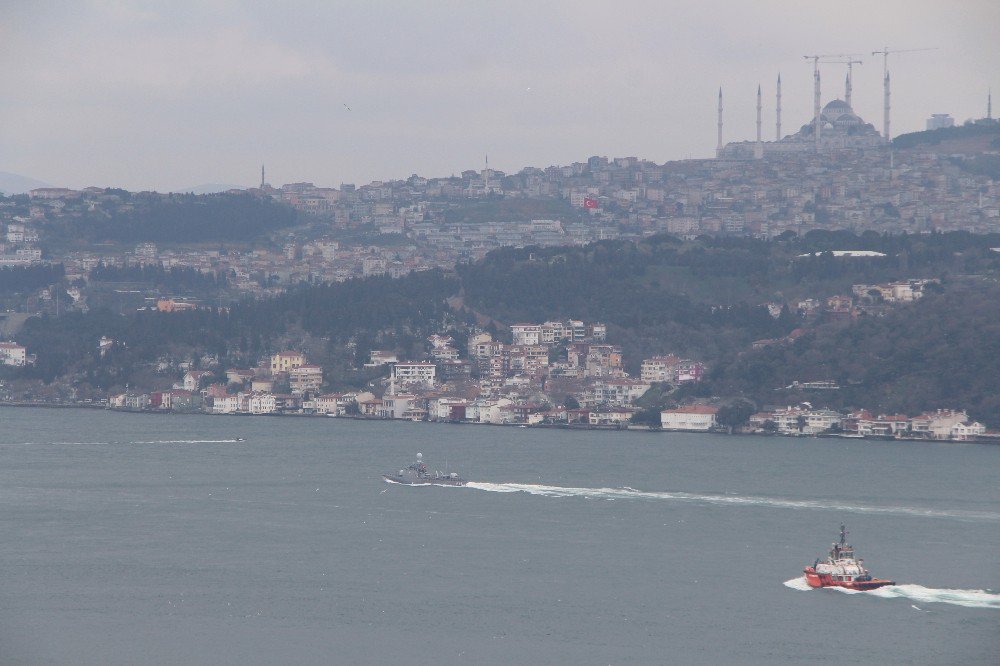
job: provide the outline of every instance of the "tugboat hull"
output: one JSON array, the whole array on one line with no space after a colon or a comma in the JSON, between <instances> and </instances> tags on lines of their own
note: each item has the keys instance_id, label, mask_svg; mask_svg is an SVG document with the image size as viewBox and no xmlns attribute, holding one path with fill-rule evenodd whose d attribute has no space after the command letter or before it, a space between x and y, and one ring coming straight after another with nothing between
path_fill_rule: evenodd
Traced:
<instances>
[{"instance_id":1,"label":"tugboat hull","mask_svg":"<svg viewBox=\"0 0 1000 666\"><path fill-rule=\"evenodd\" d=\"M867 580L835 580L831 574L817 573L813 567L808 567L804 569L806 581L812 588L837 587L861 591L871 590L890 585L895 585L895 581L874 578Z\"/></svg>"}]
</instances>

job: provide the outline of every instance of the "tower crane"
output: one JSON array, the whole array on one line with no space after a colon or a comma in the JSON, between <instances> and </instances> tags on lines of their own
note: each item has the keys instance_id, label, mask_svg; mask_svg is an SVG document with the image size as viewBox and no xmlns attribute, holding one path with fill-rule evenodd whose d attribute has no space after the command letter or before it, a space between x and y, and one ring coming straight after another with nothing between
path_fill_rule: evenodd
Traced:
<instances>
[{"instance_id":1,"label":"tower crane","mask_svg":"<svg viewBox=\"0 0 1000 666\"><path fill-rule=\"evenodd\" d=\"M804 59L813 61L814 69L814 137L816 150L820 151L821 116L820 76L818 66L821 59L828 58L852 58L863 54L825 54L807 55L803 56Z\"/></svg>"},{"instance_id":2,"label":"tower crane","mask_svg":"<svg viewBox=\"0 0 1000 666\"><path fill-rule=\"evenodd\" d=\"M844 100L848 106L852 106L853 64L863 64L863 61L859 59L853 59L853 57L847 57L846 59L830 60L820 60L819 63L838 64L843 64L847 65L848 71L845 86L845 95Z\"/></svg>"},{"instance_id":3,"label":"tower crane","mask_svg":"<svg viewBox=\"0 0 1000 666\"><path fill-rule=\"evenodd\" d=\"M887 143L891 143L890 122L890 79L887 66L889 54L894 54L909 53L935 50L939 47L928 47L911 49L891 50L886 46L881 50L872 51L872 55L883 55L883 61L884 108L884 124L883 137Z\"/></svg>"},{"instance_id":4,"label":"tower crane","mask_svg":"<svg viewBox=\"0 0 1000 666\"><path fill-rule=\"evenodd\" d=\"M878 50L872 51L871 55L883 55L883 79L888 74L887 67L888 56L891 54L896 54L918 52L934 50L938 50L938 47L928 47L911 49L895 50L891 50L887 47L884 47L883 50Z\"/></svg>"}]
</instances>

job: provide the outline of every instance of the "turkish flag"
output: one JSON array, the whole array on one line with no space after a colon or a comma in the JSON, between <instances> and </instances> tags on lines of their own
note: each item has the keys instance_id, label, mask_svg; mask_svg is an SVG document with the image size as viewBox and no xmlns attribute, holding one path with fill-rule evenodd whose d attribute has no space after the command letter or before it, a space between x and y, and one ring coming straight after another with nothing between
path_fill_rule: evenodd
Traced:
<instances>
[{"instance_id":1,"label":"turkish flag","mask_svg":"<svg viewBox=\"0 0 1000 666\"><path fill-rule=\"evenodd\" d=\"M595 209L599 207L599 203L597 199L587 197L584 200L584 208Z\"/></svg>"}]
</instances>

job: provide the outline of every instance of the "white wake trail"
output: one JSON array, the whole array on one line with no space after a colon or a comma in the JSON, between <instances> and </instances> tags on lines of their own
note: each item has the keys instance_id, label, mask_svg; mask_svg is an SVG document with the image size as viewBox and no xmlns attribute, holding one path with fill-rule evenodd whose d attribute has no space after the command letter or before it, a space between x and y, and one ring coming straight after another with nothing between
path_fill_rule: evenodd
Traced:
<instances>
[{"instance_id":1,"label":"white wake trail","mask_svg":"<svg viewBox=\"0 0 1000 666\"><path fill-rule=\"evenodd\" d=\"M680 492L662 492L642 491L630 488L582 488L528 484L506 483L470 482L465 487L489 492L508 493L520 492L538 496L557 497L581 497L589 499L637 499L679 501L720 505L761 506L796 509L829 510L865 514L882 514L948 518L972 520L1000 521L1000 514L986 511L942 510L907 506L875 506L815 500L798 500L760 496L747 496Z\"/></svg>"},{"instance_id":2,"label":"white wake trail","mask_svg":"<svg viewBox=\"0 0 1000 666\"><path fill-rule=\"evenodd\" d=\"M993 609L1000 610L1000 594L985 590L937 589L915 584L903 584L884 587L868 591L851 590L837 587L824 588L848 594L860 594L889 599L902 598L921 603L942 603L967 607ZM804 577L799 577L784 582L785 587L802 591L811 591L815 589L809 586Z\"/></svg>"},{"instance_id":3,"label":"white wake trail","mask_svg":"<svg viewBox=\"0 0 1000 666\"><path fill-rule=\"evenodd\" d=\"M239 439L218 439L214 440L159 440L137 441L130 442L133 444L180 444L223 443L236 443L244 440Z\"/></svg>"}]
</instances>

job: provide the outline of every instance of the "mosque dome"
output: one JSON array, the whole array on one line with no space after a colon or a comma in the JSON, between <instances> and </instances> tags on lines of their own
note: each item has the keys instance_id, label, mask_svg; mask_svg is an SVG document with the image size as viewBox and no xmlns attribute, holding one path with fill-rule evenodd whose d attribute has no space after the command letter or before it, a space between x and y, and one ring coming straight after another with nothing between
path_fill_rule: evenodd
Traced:
<instances>
[{"instance_id":1,"label":"mosque dome","mask_svg":"<svg viewBox=\"0 0 1000 666\"><path fill-rule=\"evenodd\" d=\"M851 107L844 101L836 98L825 105L822 112L822 119L824 122L824 126L846 130L864 125L864 121L854 113Z\"/></svg>"},{"instance_id":2,"label":"mosque dome","mask_svg":"<svg viewBox=\"0 0 1000 666\"><path fill-rule=\"evenodd\" d=\"M845 113L853 113L853 111L849 105L844 101L839 99L835 99L826 104L822 111L826 114L833 114L835 115Z\"/></svg>"}]
</instances>

